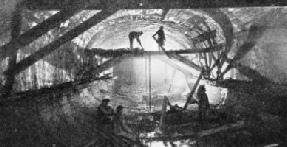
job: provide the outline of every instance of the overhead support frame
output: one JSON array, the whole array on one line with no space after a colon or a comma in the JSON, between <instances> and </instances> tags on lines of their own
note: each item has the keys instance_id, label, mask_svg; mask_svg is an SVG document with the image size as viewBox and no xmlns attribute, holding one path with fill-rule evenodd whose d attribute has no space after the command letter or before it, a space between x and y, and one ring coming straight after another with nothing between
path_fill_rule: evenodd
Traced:
<instances>
[{"instance_id":1,"label":"overhead support frame","mask_svg":"<svg viewBox=\"0 0 287 147\"><path fill-rule=\"evenodd\" d=\"M58 26L63 22L67 20L77 13L80 9L80 7L75 7L72 9L64 9L40 23L35 26L22 34L16 37L12 38L12 40L6 44L0 47L0 60L4 59L5 57L10 56L15 52L21 48L22 48L28 45L46 33L50 30Z\"/></svg>"},{"instance_id":2,"label":"overhead support frame","mask_svg":"<svg viewBox=\"0 0 287 147\"><path fill-rule=\"evenodd\" d=\"M54 51L62 45L75 38L79 35L83 33L85 31L89 29L93 26L99 23L103 20L115 13L115 12L119 10L115 9L111 9L113 10L107 9L103 9L103 10L85 21L71 30L64 34L62 36L35 52L33 54L17 63L15 67L15 73L17 74L24 70L38 61L44 57L48 55ZM7 74L9 70L13 70L9 68L8 70L3 73Z\"/></svg>"}]
</instances>

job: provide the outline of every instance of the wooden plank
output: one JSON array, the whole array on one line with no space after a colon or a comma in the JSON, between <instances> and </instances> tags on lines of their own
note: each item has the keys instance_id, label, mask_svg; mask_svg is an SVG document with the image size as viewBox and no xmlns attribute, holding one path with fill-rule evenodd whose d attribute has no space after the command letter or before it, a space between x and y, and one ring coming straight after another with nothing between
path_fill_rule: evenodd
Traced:
<instances>
[{"instance_id":1,"label":"wooden plank","mask_svg":"<svg viewBox=\"0 0 287 147\"><path fill-rule=\"evenodd\" d=\"M213 134L218 133L225 131L228 131L236 129L240 129L240 128L244 127L244 122L242 121L240 121L235 124L229 124L222 126L221 127L208 130L202 131L196 134L198 135L196 136L203 137L211 135L215 135Z\"/></svg>"},{"instance_id":2,"label":"wooden plank","mask_svg":"<svg viewBox=\"0 0 287 147\"><path fill-rule=\"evenodd\" d=\"M60 37L56 40L47 45L35 52L33 54L17 63L16 68L16 70L15 68L17 74L29 67L31 65L38 61L44 57L48 55L62 45L73 39L85 31L89 29L93 26L99 23L103 20L117 11L116 9L111 10L109 11L105 9L90 18L84 22L77 26L73 29L69 31ZM5 71L5 74L7 74L7 71ZM11 70L9 67L8 71Z\"/></svg>"},{"instance_id":3,"label":"wooden plank","mask_svg":"<svg viewBox=\"0 0 287 147\"><path fill-rule=\"evenodd\" d=\"M140 57L153 55L151 56L169 55L167 56L171 55L171 56L175 54L192 54L201 53L214 52L222 50L222 48L223 44L222 44L217 45L217 46L209 48L204 48L188 49L190 48L184 49L171 49L171 51L164 51L166 52L160 51L143 51L138 49L132 50L126 49L128 48L111 49L107 49L95 48L91 49L91 52L98 55L102 57L119 57L127 55L127 56L132 57Z\"/></svg>"},{"instance_id":4,"label":"wooden plank","mask_svg":"<svg viewBox=\"0 0 287 147\"><path fill-rule=\"evenodd\" d=\"M76 7L72 9L66 9L62 10L54 15L48 18L22 34L17 37L13 38L10 42L0 47L0 60L6 58L4 57L10 56L19 49L24 47L32 42L46 33L50 30L57 26L58 26L63 22L67 20L71 17L78 12L79 8L77 7Z\"/></svg>"},{"instance_id":5,"label":"wooden plank","mask_svg":"<svg viewBox=\"0 0 287 147\"><path fill-rule=\"evenodd\" d=\"M194 139L194 140L199 137L204 137L209 135L213 135L217 133L228 131L236 130L240 129L244 127L244 122L242 121L240 121L234 124L228 124L220 127L207 130L203 130L197 133L194 132L186 135L170 136L153 137L151 138L142 138L140 139L144 140L148 142L155 141L174 141L188 139Z\"/></svg>"},{"instance_id":6,"label":"wooden plank","mask_svg":"<svg viewBox=\"0 0 287 147\"><path fill-rule=\"evenodd\" d=\"M186 0L167 0L169 1L163 0L122 0L118 1L110 0L106 0L108 4L115 3L117 3L119 9L161 9L165 7L167 7L171 9L184 9L195 8L193 9L202 8L211 8L234 7L252 7L275 6L286 6L287 2L286 1L278 0L251 0L253 1L247 0L242 0L239 2L236 0L215 0L217 1L211 0L192 0L194 1ZM57 0L27 0L26 5L27 8L34 9L61 9L67 7L70 3L74 1L75 0L65 0L61 1ZM81 0L80 2L84 4L90 6L86 9L101 9L103 8L100 1L98 0Z\"/></svg>"}]
</instances>

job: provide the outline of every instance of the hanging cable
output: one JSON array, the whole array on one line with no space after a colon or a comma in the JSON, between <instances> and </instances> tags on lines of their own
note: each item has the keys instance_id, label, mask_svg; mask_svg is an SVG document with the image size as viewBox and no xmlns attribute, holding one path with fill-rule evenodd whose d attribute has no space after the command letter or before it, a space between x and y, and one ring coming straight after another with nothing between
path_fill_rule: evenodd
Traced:
<instances>
[{"instance_id":1,"label":"hanging cable","mask_svg":"<svg viewBox=\"0 0 287 147\"><path fill-rule=\"evenodd\" d=\"M146 92L147 95L148 91L148 68L147 65L148 67L147 61L147 57L145 57L145 80Z\"/></svg>"},{"instance_id":2,"label":"hanging cable","mask_svg":"<svg viewBox=\"0 0 287 147\"><path fill-rule=\"evenodd\" d=\"M152 104L151 99L151 55L149 55L149 91L150 105L149 103L150 107L150 112L151 110L151 102Z\"/></svg>"}]
</instances>

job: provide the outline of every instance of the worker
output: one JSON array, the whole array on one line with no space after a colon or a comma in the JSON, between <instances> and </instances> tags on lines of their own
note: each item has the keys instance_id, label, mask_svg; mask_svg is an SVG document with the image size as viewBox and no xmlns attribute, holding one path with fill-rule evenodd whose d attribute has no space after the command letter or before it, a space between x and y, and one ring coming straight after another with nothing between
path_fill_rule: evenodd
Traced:
<instances>
[{"instance_id":1,"label":"worker","mask_svg":"<svg viewBox=\"0 0 287 147\"><path fill-rule=\"evenodd\" d=\"M156 33L152 36L154 40L155 40L158 45L159 51L161 51L159 50L165 51L164 44L165 46L165 33L163 29L163 25L162 27L161 25L158 31L156 31ZM155 37L157 34L157 38Z\"/></svg>"},{"instance_id":2,"label":"worker","mask_svg":"<svg viewBox=\"0 0 287 147\"><path fill-rule=\"evenodd\" d=\"M98 118L99 124L102 128L102 129L112 131L113 129L113 117L114 113L113 109L107 104L111 101L108 99L103 99L102 102L98 108L97 114Z\"/></svg>"},{"instance_id":3,"label":"worker","mask_svg":"<svg viewBox=\"0 0 287 147\"><path fill-rule=\"evenodd\" d=\"M134 39L136 39L140 46L143 48L143 47L139 38L143 33L142 31L131 31L128 36L129 37L130 45L130 49L133 49L133 43Z\"/></svg>"},{"instance_id":4,"label":"worker","mask_svg":"<svg viewBox=\"0 0 287 147\"><path fill-rule=\"evenodd\" d=\"M114 118L114 132L118 135L124 136L131 139L135 141L136 139L136 135L127 125L123 115L123 108L125 108L121 105L118 106L116 111L117 111Z\"/></svg>"},{"instance_id":5,"label":"worker","mask_svg":"<svg viewBox=\"0 0 287 147\"><path fill-rule=\"evenodd\" d=\"M209 111L210 107L209 101L206 92L205 94L206 90L204 85L200 85L197 91L197 96L199 103L198 102L199 106L199 110L198 108L199 114L199 121L200 121L202 125L204 125L207 117L207 112Z\"/></svg>"}]
</instances>

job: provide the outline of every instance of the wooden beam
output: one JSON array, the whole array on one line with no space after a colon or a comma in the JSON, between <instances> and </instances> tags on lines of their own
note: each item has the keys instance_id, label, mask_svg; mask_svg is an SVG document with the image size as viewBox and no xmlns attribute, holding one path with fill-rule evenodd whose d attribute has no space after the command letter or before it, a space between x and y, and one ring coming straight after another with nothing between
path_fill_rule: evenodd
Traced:
<instances>
[{"instance_id":1,"label":"wooden beam","mask_svg":"<svg viewBox=\"0 0 287 147\"><path fill-rule=\"evenodd\" d=\"M194 74L185 69L179 66L174 63L169 59L165 58L160 58L160 60L161 60L175 69L179 70L180 71L186 75L192 75Z\"/></svg>"},{"instance_id":2,"label":"wooden beam","mask_svg":"<svg viewBox=\"0 0 287 147\"><path fill-rule=\"evenodd\" d=\"M215 56L213 53L208 54L210 55L210 60L213 60L213 64L211 63L210 67L210 71L212 74L212 70L218 65L219 61Z\"/></svg>"},{"instance_id":3,"label":"wooden beam","mask_svg":"<svg viewBox=\"0 0 287 147\"><path fill-rule=\"evenodd\" d=\"M10 72L6 75L6 82L3 88L2 94L0 94L2 98L3 97L8 97L10 94L13 88L13 84L15 83L15 69L14 71L17 61L17 50L12 50L14 51L10 54L8 62L8 68L11 68ZM21 25L22 17L21 15L22 11L22 7L19 5L17 5L15 10L13 13L11 27L12 28L11 35L12 40L16 38L20 35L21 29Z\"/></svg>"},{"instance_id":4,"label":"wooden beam","mask_svg":"<svg viewBox=\"0 0 287 147\"><path fill-rule=\"evenodd\" d=\"M227 124L220 127L207 130L202 130L197 133L193 132L189 134L184 135L170 136L155 137L149 138L142 138L140 139L144 140L148 142L155 141L173 141L189 139L194 139L194 140L198 137L204 137L209 135L213 135L217 133L228 131L231 131L241 129L244 127L244 122L242 121L238 121L237 123L233 124Z\"/></svg>"},{"instance_id":5,"label":"wooden beam","mask_svg":"<svg viewBox=\"0 0 287 147\"><path fill-rule=\"evenodd\" d=\"M183 49L167 51L163 52L164 51L142 51L137 49L133 50L125 49L127 48L113 49L107 49L95 48L91 49L92 53L96 54L102 57L120 57L126 55L130 56L131 57L139 57L152 55L153 56L159 55L163 55L182 54L191 54L202 53L220 51L222 48L223 44L221 44L214 47L209 48L205 48L187 49Z\"/></svg>"},{"instance_id":6,"label":"wooden beam","mask_svg":"<svg viewBox=\"0 0 287 147\"><path fill-rule=\"evenodd\" d=\"M230 1L222 0L215 0L217 1L209 0L197 0L193 1L187 0L168 0L170 1L162 0L124 0L118 1L110 0L106 0L108 4L115 3L117 3L118 8L121 9L161 9L165 7L167 7L171 9L187 9L192 8L196 9L201 8L211 8L234 7L252 7L275 6L286 6L287 2L280 0L271 0L273 1L267 0L243 0L239 2L236 0L228 0ZM75 0L67 0L63 1L55 0L27 0L26 7L32 9L41 9L39 10L48 9L61 9L67 7L69 4ZM82 0L78 2L84 3L84 4L90 6L86 8L88 9L101 9L103 8L100 1L98 0Z\"/></svg>"},{"instance_id":7,"label":"wooden beam","mask_svg":"<svg viewBox=\"0 0 287 147\"><path fill-rule=\"evenodd\" d=\"M207 54L205 53L203 53L203 57L205 62L205 68L209 69L208 61L207 56Z\"/></svg>"},{"instance_id":8,"label":"wooden beam","mask_svg":"<svg viewBox=\"0 0 287 147\"><path fill-rule=\"evenodd\" d=\"M237 65L236 68L240 73L246 76L254 81L259 81L264 83L265 82L271 82L271 80L264 76L258 71L257 71L254 69L253 69L250 67L243 65Z\"/></svg>"},{"instance_id":9,"label":"wooden beam","mask_svg":"<svg viewBox=\"0 0 287 147\"><path fill-rule=\"evenodd\" d=\"M109 69L110 68L115 66L125 59L127 58L125 57L116 57L118 58L114 58L107 60L109 61L106 61L102 64L101 64L99 68L96 68L91 71L92 72L94 73L92 74L98 74L104 71Z\"/></svg>"},{"instance_id":10,"label":"wooden beam","mask_svg":"<svg viewBox=\"0 0 287 147\"><path fill-rule=\"evenodd\" d=\"M197 71L201 71L201 67L193 62L179 55L175 54L171 55L168 57L176 59L181 62L197 70Z\"/></svg>"},{"instance_id":11,"label":"wooden beam","mask_svg":"<svg viewBox=\"0 0 287 147\"><path fill-rule=\"evenodd\" d=\"M212 63L214 63L216 60L213 60L215 58L212 57L213 53L209 53L207 54L208 58L208 64L209 70L212 66ZM215 61L213 62L211 61Z\"/></svg>"},{"instance_id":12,"label":"wooden beam","mask_svg":"<svg viewBox=\"0 0 287 147\"><path fill-rule=\"evenodd\" d=\"M93 78L87 79L83 79L78 81L72 82L68 82L62 83L58 85L53 85L52 87L48 88L44 88L36 90L29 90L17 93L15 93L15 96L11 97L8 98L10 99L1 100L0 102L0 106L6 106L17 105L17 103L20 103L26 101L30 102L39 100L39 96L50 95L51 93L55 93L60 92L67 91L66 93L73 89L80 89L84 88L88 86L86 83L89 83L93 81L100 80L104 80L111 79L111 77L107 77L103 76L104 77Z\"/></svg>"},{"instance_id":13,"label":"wooden beam","mask_svg":"<svg viewBox=\"0 0 287 147\"><path fill-rule=\"evenodd\" d=\"M198 53L197 55L198 59L197 57L198 62L200 65L200 67L204 67L202 61L201 63L202 57L201 53Z\"/></svg>"},{"instance_id":14,"label":"wooden beam","mask_svg":"<svg viewBox=\"0 0 287 147\"><path fill-rule=\"evenodd\" d=\"M223 77L229 70L235 66L240 59L244 58L245 55L252 50L254 46L258 40L258 38L259 40L265 31L266 31L267 27L263 26L259 26L254 25L250 26L249 32L246 40L239 48L234 57L230 61L230 65L222 72L221 77ZM227 55L225 58L227 59ZM225 62L225 61L226 60L222 61Z\"/></svg>"},{"instance_id":15,"label":"wooden beam","mask_svg":"<svg viewBox=\"0 0 287 147\"><path fill-rule=\"evenodd\" d=\"M219 9L205 9L204 11L214 20L218 23L223 32L223 34L226 40L225 46L226 48L230 48L232 44L233 40L233 26L231 21L229 17L223 12Z\"/></svg>"},{"instance_id":16,"label":"wooden beam","mask_svg":"<svg viewBox=\"0 0 287 147\"><path fill-rule=\"evenodd\" d=\"M254 68L253 70L252 68L245 65L242 65L238 63L234 64L236 63L232 63L228 65L226 69L222 72L222 75L225 75L230 69L235 68L243 75L254 81L259 81L264 83L265 82L271 82L271 80L264 76L258 71L257 72Z\"/></svg>"},{"instance_id":17,"label":"wooden beam","mask_svg":"<svg viewBox=\"0 0 287 147\"><path fill-rule=\"evenodd\" d=\"M13 38L10 42L0 47L0 60L6 58L4 57L10 56L19 49L24 47L32 42L46 33L50 30L59 25L63 22L67 20L71 17L78 12L79 8L77 7L76 7L72 9L66 9L62 10L54 15L48 18L22 34L18 36Z\"/></svg>"},{"instance_id":18,"label":"wooden beam","mask_svg":"<svg viewBox=\"0 0 287 147\"><path fill-rule=\"evenodd\" d=\"M193 88L190 93L188 97L187 96L187 100L183 109L186 110L188 105L190 102L191 98L192 98L194 93L196 89L199 84L199 83L202 78L204 70L202 70L200 74L193 87Z\"/></svg>"},{"instance_id":19,"label":"wooden beam","mask_svg":"<svg viewBox=\"0 0 287 147\"><path fill-rule=\"evenodd\" d=\"M169 8L165 8L161 11L164 11L162 13L161 20L164 20L170 9Z\"/></svg>"},{"instance_id":20,"label":"wooden beam","mask_svg":"<svg viewBox=\"0 0 287 147\"><path fill-rule=\"evenodd\" d=\"M242 121L240 121L235 124L229 124L216 128L208 130L201 131L197 133L198 138L199 137L203 137L216 134L217 133L218 133L226 131L235 130L236 128L236 130L244 127L244 122Z\"/></svg>"},{"instance_id":21,"label":"wooden beam","mask_svg":"<svg viewBox=\"0 0 287 147\"><path fill-rule=\"evenodd\" d=\"M73 39L85 31L89 29L93 26L99 23L103 20L117 11L116 9L108 10L105 9L93 16L87 20L66 33L64 34L56 40L47 45L35 52L33 54L17 63L16 68L16 70L15 68L17 74L29 67L31 65L32 65L39 60L53 52L55 50L62 45ZM5 71L5 74L7 74L7 71ZM8 71L11 70L9 67Z\"/></svg>"},{"instance_id":22,"label":"wooden beam","mask_svg":"<svg viewBox=\"0 0 287 147\"><path fill-rule=\"evenodd\" d=\"M111 77L107 77L103 76L101 77L92 77L85 79L81 79L77 81L72 82L68 82L57 85L55 85L50 88L45 88L43 89L26 91L16 94L17 96L14 98L9 98L9 100L1 101L0 102L0 106L6 106L10 103L12 104L17 101L22 101L27 99L22 99L22 97L24 97L28 98L32 96L32 97L36 97L38 95L48 94L52 92L57 92L55 91L63 90L71 88L81 89L86 87L87 86L86 84L96 80L100 80L111 79ZM118 64L125 58L114 58L107 61L106 61L97 68L94 69L89 72L93 72L95 75L109 69L110 68L117 65Z\"/></svg>"}]
</instances>

